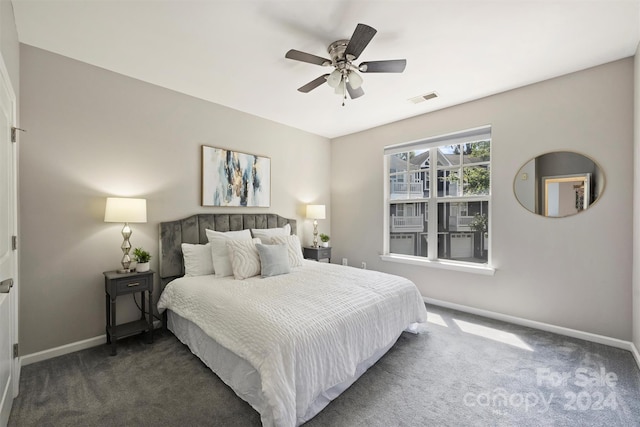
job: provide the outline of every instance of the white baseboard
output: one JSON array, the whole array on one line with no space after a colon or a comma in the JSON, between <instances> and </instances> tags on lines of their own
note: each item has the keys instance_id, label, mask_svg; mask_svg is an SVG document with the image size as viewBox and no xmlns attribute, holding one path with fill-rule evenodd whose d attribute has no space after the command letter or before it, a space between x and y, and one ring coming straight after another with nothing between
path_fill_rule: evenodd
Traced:
<instances>
[{"instance_id":1,"label":"white baseboard","mask_svg":"<svg viewBox=\"0 0 640 427\"><path fill-rule=\"evenodd\" d=\"M640 352L633 342L631 344L631 351L637 363L639 368L640 368Z\"/></svg>"},{"instance_id":2,"label":"white baseboard","mask_svg":"<svg viewBox=\"0 0 640 427\"><path fill-rule=\"evenodd\" d=\"M634 357L639 369L640 369L640 354L635 346L632 342L568 328L545 323L517 317L490 311L430 298L423 297L425 303L448 308L464 312L510 323L580 339L630 351Z\"/></svg>"},{"instance_id":3,"label":"white baseboard","mask_svg":"<svg viewBox=\"0 0 640 427\"><path fill-rule=\"evenodd\" d=\"M76 342L57 347L26 355L21 357L21 366L26 366L30 364L42 361L67 354L81 350L105 344L106 340L106 335L99 336Z\"/></svg>"},{"instance_id":4,"label":"white baseboard","mask_svg":"<svg viewBox=\"0 0 640 427\"><path fill-rule=\"evenodd\" d=\"M20 366L24 366L49 359L71 353L105 344L106 342L106 335L105 334L99 336L76 342L57 347L26 355L20 357ZM155 319L154 324L154 329L157 329L161 327L161 321Z\"/></svg>"}]
</instances>

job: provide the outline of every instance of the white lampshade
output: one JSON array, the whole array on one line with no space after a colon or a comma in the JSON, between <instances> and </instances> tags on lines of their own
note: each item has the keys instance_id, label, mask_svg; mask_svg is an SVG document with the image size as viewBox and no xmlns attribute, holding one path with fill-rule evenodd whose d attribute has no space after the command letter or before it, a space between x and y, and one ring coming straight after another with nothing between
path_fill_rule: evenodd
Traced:
<instances>
[{"instance_id":1,"label":"white lampshade","mask_svg":"<svg viewBox=\"0 0 640 427\"><path fill-rule=\"evenodd\" d=\"M325 219L326 217L326 212L325 205L307 205L306 210L306 217L310 219Z\"/></svg>"},{"instance_id":2,"label":"white lampshade","mask_svg":"<svg viewBox=\"0 0 640 427\"><path fill-rule=\"evenodd\" d=\"M363 80L361 76L356 72L355 71L351 71L350 73L349 71L348 78L349 84L353 90L360 88L363 82Z\"/></svg>"},{"instance_id":3,"label":"white lampshade","mask_svg":"<svg viewBox=\"0 0 640 427\"><path fill-rule=\"evenodd\" d=\"M341 82L343 77L341 71L337 69L335 69L328 77L327 79L327 83L330 87L335 88L337 88Z\"/></svg>"},{"instance_id":4,"label":"white lampshade","mask_svg":"<svg viewBox=\"0 0 640 427\"><path fill-rule=\"evenodd\" d=\"M104 222L137 223L146 223L147 221L146 199L130 198L118 198L108 197L106 203Z\"/></svg>"}]
</instances>

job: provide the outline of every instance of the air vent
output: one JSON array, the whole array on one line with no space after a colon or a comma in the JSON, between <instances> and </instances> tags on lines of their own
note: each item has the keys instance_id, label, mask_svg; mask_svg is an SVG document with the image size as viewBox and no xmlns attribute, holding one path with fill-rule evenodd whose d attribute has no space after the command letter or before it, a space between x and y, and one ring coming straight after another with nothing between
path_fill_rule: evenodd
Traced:
<instances>
[{"instance_id":1,"label":"air vent","mask_svg":"<svg viewBox=\"0 0 640 427\"><path fill-rule=\"evenodd\" d=\"M415 97L409 99L409 101L415 104L416 104L432 99L437 98L438 96L436 92L431 92L426 94L425 94Z\"/></svg>"}]
</instances>

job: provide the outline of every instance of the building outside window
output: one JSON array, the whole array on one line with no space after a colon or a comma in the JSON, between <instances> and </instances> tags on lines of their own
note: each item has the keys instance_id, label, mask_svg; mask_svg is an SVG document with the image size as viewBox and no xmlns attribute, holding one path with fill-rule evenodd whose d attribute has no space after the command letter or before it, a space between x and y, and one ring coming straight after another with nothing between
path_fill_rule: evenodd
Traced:
<instances>
[{"instance_id":1,"label":"building outside window","mask_svg":"<svg viewBox=\"0 0 640 427\"><path fill-rule=\"evenodd\" d=\"M484 127L385 148L386 181L385 194L388 216L386 223L385 254L392 254L426 258L431 261L444 260L463 263L488 264L490 259L489 228L491 193L490 169L491 163L491 127Z\"/></svg>"}]
</instances>

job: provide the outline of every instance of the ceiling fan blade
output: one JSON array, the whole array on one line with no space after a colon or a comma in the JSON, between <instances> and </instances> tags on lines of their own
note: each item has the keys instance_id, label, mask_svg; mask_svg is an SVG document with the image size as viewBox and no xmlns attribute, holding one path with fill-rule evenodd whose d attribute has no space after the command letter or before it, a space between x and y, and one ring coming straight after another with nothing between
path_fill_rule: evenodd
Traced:
<instances>
[{"instance_id":1,"label":"ceiling fan blade","mask_svg":"<svg viewBox=\"0 0 640 427\"><path fill-rule=\"evenodd\" d=\"M355 99L365 94L363 90L360 86L356 89L352 88L351 84L347 83L346 87L348 92L351 99Z\"/></svg>"},{"instance_id":2,"label":"ceiling fan blade","mask_svg":"<svg viewBox=\"0 0 640 427\"><path fill-rule=\"evenodd\" d=\"M377 30L367 25L359 23L356 28L345 50L345 55L349 55L353 57L353 59L357 59L372 39L375 34L376 34Z\"/></svg>"},{"instance_id":3,"label":"ceiling fan blade","mask_svg":"<svg viewBox=\"0 0 640 427\"><path fill-rule=\"evenodd\" d=\"M318 65L331 65L331 60L314 55L296 50L292 49L286 53L285 57L289 59L305 62Z\"/></svg>"},{"instance_id":4,"label":"ceiling fan blade","mask_svg":"<svg viewBox=\"0 0 640 427\"><path fill-rule=\"evenodd\" d=\"M373 73L377 72L390 73L399 73L403 72L406 66L406 59L399 60L390 60L376 61L364 62L359 65L359 70L364 73Z\"/></svg>"},{"instance_id":5,"label":"ceiling fan blade","mask_svg":"<svg viewBox=\"0 0 640 427\"><path fill-rule=\"evenodd\" d=\"M299 88L298 87L298 91L305 93L307 93L324 83L325 83L329 74L325 74L321 76L306 84Z\"/></svg>"}]
</instances>

